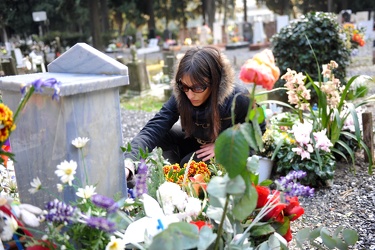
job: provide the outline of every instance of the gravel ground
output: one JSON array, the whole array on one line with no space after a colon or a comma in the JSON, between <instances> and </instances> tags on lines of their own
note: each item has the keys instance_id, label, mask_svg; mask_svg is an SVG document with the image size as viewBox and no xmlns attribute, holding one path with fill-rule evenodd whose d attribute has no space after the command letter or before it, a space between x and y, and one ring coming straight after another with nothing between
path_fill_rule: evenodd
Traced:
<instances>
[{"instance_id":1,"label":"gravel ground","mask_svg":"<svg viewBox=\"0 0 375 250\"><path fill-rule=\"evenodd\" d=\"M356 174L350 171L350 165L338 162L333 183L331 187L323 188L318 189L313 197L300 199L301 204L305 209L305 214L299 219L291 224L293 233L297 232L298 230L306 227L313 228L320 226L325 226L331 233L339 226L356 230L359 235L359 239L356 245L352 249L363 249L370 250L375 249L375 175L370 176L367 172L367 165L369 164L364 163L363 155L357 153L357 161L355 166ZM122 117L132 117L123 121L123 133L124 143L130 142L131 140L146 123L150 119L154 116L155 113L136 111L122 110ZM289 249L297 249L292 242ZM313 249L307 245L305 249Z\"/></svg>"}]
</instances>

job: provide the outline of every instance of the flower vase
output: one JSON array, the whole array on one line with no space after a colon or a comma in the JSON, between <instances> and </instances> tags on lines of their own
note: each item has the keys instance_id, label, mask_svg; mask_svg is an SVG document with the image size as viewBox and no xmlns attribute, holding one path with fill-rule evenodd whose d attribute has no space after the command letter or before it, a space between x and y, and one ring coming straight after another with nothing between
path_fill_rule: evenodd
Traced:
<instances>
[{"instance_id":1,"label":"flower vase","mask_svg":"<svg viewBox=\"0 0 375 250\"><path fill-rule=\"evenodd\" d=\"M259 165L258 169L259 177L259 183L267 179L270 179L273 166L274 162L270 158L264 157L259 157Z\"/></svg>"}]
</instances>

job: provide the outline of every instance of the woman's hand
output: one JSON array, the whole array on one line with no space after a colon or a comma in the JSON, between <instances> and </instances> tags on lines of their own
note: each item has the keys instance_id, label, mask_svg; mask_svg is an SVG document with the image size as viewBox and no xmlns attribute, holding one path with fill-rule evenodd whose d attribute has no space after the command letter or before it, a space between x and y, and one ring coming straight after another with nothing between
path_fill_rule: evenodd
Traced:
<instances>
[{"instance_id":1,"label":"woman's hand","mask_svg":"<svg viewBox=\"0 0 375 250\"><path fill-rule=\"evenodd\" d=\"M214 149L214 143L210 143L208 144L202 145L200 149L196 151L196 156L204 161L208 161L209 160L215 156Z\"/></svg>"}]
</instances>

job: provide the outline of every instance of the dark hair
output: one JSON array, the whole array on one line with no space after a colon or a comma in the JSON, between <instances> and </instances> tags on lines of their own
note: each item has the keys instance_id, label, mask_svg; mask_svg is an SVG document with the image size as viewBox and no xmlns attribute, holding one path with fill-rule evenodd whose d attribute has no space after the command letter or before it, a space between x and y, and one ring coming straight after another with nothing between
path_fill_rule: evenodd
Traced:
<instances>
[{"instance_id":1,"label":"dark hair","mask_svg":"<svg viewBox=\"0 0 375 250\"><path fill-rule=\"evenodd\" d=\"M199 47L188 50L179 63L175 76L175 81L177 82L184 76L188 76L194 85L208 85L211 90L210 96L207 100L208 109L206 114L208 122L212 132L211 135L212 142L216 139L220 131L220 119L218 103L220 85L222 81L222 74L223 62L221 53L217 48L210 46L205 47ZM193 134L195 127L192 120L193 108L185 93L178 89L180 98L178 102L178 107L181 119L181 124L187 137Z\"/></svg>"}]
</instances>

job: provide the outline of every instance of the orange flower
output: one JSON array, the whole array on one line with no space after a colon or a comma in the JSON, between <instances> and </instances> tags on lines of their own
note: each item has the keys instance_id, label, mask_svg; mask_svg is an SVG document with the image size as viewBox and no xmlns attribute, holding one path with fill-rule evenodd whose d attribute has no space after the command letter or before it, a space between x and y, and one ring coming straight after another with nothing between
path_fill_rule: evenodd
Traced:
<instances>
[{"instance_id":1,"label":"orange flower","mask_svg":"<svg viewBox=\"0 0 375 250\"><path fill-rule=\"evenodd\" d=\"M205 179L205 176L201 174L197 174L193 177L191 177L189 178L192 183L192 186L195 191L195 192L198 196L200 188L204 189L205 191L207 188L207 184L204 179Z\"/></svg>"},{"instance_id":2,"label":"orange flower","mask_svg":"<svg viewBox=\"0 0 375 250\"><path fill-rule=\"evenodd\" d=\"M241 68L240 73L240 78L243 82L248 83L253 83L259 85L268 90L272 89L275 83L278 79L280 75L279 68L275 64L274 58L271 50L267 49L257 54L251 59L247 60Z\"/></svg>"}]
</instances>

